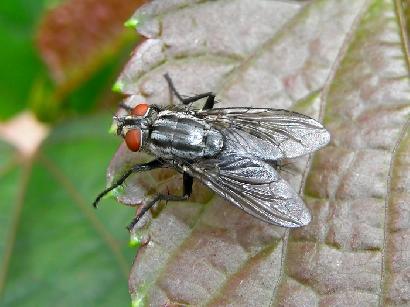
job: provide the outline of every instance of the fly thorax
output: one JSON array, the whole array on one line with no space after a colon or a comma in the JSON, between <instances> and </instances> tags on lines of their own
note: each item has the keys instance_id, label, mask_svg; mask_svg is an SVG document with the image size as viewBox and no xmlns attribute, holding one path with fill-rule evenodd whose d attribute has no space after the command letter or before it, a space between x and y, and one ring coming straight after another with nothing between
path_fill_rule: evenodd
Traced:
<instances>
[{"instance_id":1,"label":"fly thorax","mask_svg":"<svg viewBox=\"0 0 410 307\"><path fill-rule=\"evenodd\" d=\"M219 153L223 146L223 137L220 132L215 129L203 120L188 112L184 113L179 112L163 111L158 116L152 126L149 142L148 150L153 154L158 157L175 160L195 160L207 157L211 157Z\"/></svg>"},{"instance_id":2,"label":"fly thorax","mask_svg":"<svg viewBox=\"0 0 410 307\"><path fill-rule=\"evenodd\" d=\"M218 130L214 129L209 129L205 135L205 139L204 144L205 144L204 149L204 157L212 157L218 154L223 148L224 144L224 140L222 135Z\"/></svg>"}]
</instances>

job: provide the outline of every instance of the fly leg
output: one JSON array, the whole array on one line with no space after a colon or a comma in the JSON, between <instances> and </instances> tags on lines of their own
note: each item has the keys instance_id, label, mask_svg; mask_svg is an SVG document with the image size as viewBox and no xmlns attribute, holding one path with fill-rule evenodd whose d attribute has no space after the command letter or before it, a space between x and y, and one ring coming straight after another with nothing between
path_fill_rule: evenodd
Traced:
<instances>
[{"instance_id":1,"label":"fly leg","mask_svg":"<svg viewBox=\"0 0 410 307\"><path fill-rule=\"evenodd\" d=\"M143 164L138 164L134 166L130 169L123 175L112 185L100 193L96 198L93 203L93 205L96 209L100 200L108 193L119 186L123 184L126 179L133 173L152 170L153 169L158 168L163 166L163 162L157 159Z\"/></svg>"},{"instance_id":2,"label":"fly leg","mask_svg":"<svg viewBox=\"0 0 410 307\"><path fill-rule=\"evenodd\" d=\"M151 201L144 205L144 206L139 213L138 213L127 227L128 230L131 231L141 218L152 206L158 202L163 200L168 202L169 201L182 201L186 200L190 197L192 193L193 177L186 173L183 173L183 195L179 196L177 195L159 194L155 195L153 199Z\"/></svg>"},{"instance_id":3,"label":"fly leg","mask_svg":"<svg viewBox=\"0 0 410 307\"><path fill-rule=\"evenodd\" d=\"M214 102L215 96L212 92L208 92L197 95L190 97L185 98L181 96L175 87L172 80L168 74L165 74L164 76L168 84L170 91L180 100L182 104L186 105L194 102L200 99L208 97L207 98L207 100L203 108L204 110L208 109L212 109L214 105L215 101Z\"/></svg>"},{"instance_id":4,"label":"fly leg","mask_svg":"<svg viewBox=\"0 0 410 307\"><path fill-rule=\"evenodd\" d=\"M213 108L215 103L215 96L216 95L212 94L210 95L209 95L206 101L204 106L203 106L202 110L208 110Z\"/></svg>"}]
</instances>

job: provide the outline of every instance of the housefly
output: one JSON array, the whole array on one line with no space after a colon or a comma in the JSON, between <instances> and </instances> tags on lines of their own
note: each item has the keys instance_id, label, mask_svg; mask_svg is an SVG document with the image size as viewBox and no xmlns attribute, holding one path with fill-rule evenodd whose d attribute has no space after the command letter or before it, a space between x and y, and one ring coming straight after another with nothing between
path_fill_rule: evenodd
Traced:
<instances>
[{"instance_id":1,"label":"housefly","mask_svg":"<svg viewBox=\"0 0 410 307\"><path fill-rule=\"evenodd\" d=\"M193 177L198 179L212 190L247 213L265 222L286 227L300 227L308 224L311 219L310 213L300 197L278 173L276 169L279 163L284 159L294 158L308 154L326 145L330 139L330 134L319 122L307 116L294 112L280 109L237 107L227 108L214 108L215 95L210 92L186 98L180 95L174 86L170 77L166 73L165 78L172 93L177 97L181 104L165 107L141 103L132 108L124 106L129 111L128 115L114 117L118 135L123 137L129 150L134 152L144 151L153 156L153 160L147 163L134 165L113 184L98 195L93 204L95 208L104 195L122 184L131 174L163 167L172 167L183 174L183 195L157 194L143 206L127 228L131 230L143 215L158 201L178 201L187 200L192 192ZM194 110L191 105L195 101L206 98L206 102L201 109Z\"/></svg>"}]
</instances>

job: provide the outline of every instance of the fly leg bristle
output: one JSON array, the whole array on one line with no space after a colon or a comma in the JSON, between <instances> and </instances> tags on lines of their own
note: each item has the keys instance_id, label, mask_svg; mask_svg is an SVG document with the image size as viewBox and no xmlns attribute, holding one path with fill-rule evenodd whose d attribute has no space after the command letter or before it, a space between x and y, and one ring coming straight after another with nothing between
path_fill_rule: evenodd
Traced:
<instances>
[{"instance_id":1,"label":"fly leg bristle","mask_svg":"<svg viewBox=\"0 0 410 307\"><path fill-rule=\"evenodd\" d=\"M118 186L122 185L125 180L133 173L133 169L129 169L125 174L121 176L121 178L108 188L101 192L96 198L93 203L93 207L96 208L97 208L98 204L103 197L111 191L118 187Z\"/></svg>"},{"instance_id":2,"label":"fly leg bristle","mask_svg":"<svg viewBox=\"0 0 410 307\"><path fill-rule=\"evenodd\" d=\"M187 105L199 100L203 98L207 98L207 100L203 109L209 109L213 108L215 96L213 92L208 92L185 98L177 91L173 82L168 73L164 74L164 76L168 84L169 89L171 93L172 93L180 100L182 104Z\"/></svg>"},{"instance_id":3,"label":"fly leg bristle","mask_svg":"<svg viewBox=\"0 0 410 307\"><path fill-rule=\"evenodd\" d=\"M172 201L184 201L188 199L189 195L176 196L176 195L157 194L154 198L151 199L148 203L144 205L138 214L135 216L127 227L128 231L132 231L135 226L138 222L149 209L154 206L157 202L162 201L167 201L165 202Z\"/></svg>"},{"instance_id":4,"label":"fly leg bristle","mask_svg":"<svg viewBox=\"0 0 410 307\"><path fill-rule=\"evenodd\" d=\"M170 195L168 189L168 194L158 194L151 199L148 203L144 205L131 222L126 228L131 232L134 227L146 212L159 201L185 201L190 197L192 193L193 177L186 173L183 173L183 195L179 196L175 195Z\"/></svg>"},{"instance_id":5,"label":"fly leg bristle","mask_svg":"<svg viewBox=\"0 0 410 307\"><path fill-rule=\"evenodd\" d=\"M161 167L163 166L163 162L160 160L156 159L144 164L138 164L134 166L130 169L126 171L126 173L121 176L115 183L100 193L96 198L93 203L93 208L97 208L98 204L103 197L111 191L118 187L122 185L125 181L131 174L143 171L146 171Z\"/></svg>"}]
</instances>

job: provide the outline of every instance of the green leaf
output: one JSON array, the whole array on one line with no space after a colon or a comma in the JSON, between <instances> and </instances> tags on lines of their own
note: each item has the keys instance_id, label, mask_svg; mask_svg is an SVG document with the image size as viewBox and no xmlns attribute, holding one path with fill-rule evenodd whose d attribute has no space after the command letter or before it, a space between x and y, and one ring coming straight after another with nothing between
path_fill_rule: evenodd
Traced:
<instances>
[{"instance_id":1,"label":"green leaf","mask_svg":"<svg viewBox=\"0 0 410 307\"><path fill-rule=\"evenodd\" d=\"M50 0L28 1L17 0L15 1L1 1L0 6L0 45L3 46L0 50L0 57L2 65L0 72L0 120L11 116L25 108L32 94L33 83L47 79L46 71L35 49L34 43L34 35L39 17L47 5L51 2Z\"/></svg>"},{"instance_id":2,"label":"green leaf","mask_svg":"<svg viewBox=\"0 0 410 307\"><path fill-rule=\"evenodd\" d=\"M37 40L38 49L56 84L54 96L54 103L63 105L68 109L78 112L86 112L93 108L100 100L114 102L113 95L109 95L108 90L114 80L114 76L130 52L131 42L135 42L136 35L134 31L124 29L123 23L141 3L141 1L129 0L120 0L86 1L77 0L73 1L67 1L47 12L42 20L38 31ZM46 113L47 106L36 108L37 114Z\"/></svg>"},{"instance_id":3,"label":"green leaf","mask_svg":"<svg viewBox=\"0 0 410 307\"><path fill-rule=\"evenodd\" d=\"M109 93L109 88L128 54L136 36L135 32L124 29L123 23L140 4L140 1L130 0L78 1L43 0L37 1L6 1L0 3L0 36L2 68L0 72L0 120L6 119L26 108L30 108L42 121L52 122L68 113L87 113L102 101L105 105L117 103L116 97Z\"/></svg>"},{"instance_id":4,"label":"green leaf","mask_svg":"<svg viewBox=\"0 0 410 307\"><path fill-rule=\"evenodd\" d=\"M11 242L15 240L14 236L17 220L22 204L22 200L19 196L20 188L21 185L17 184L23 180L23 169L20 164L20 158L14 148L0 140L0 194L2 199L0 231L0 263L4 265L9 262L11 255ZM2 269L0 272L0 286L2 289L3 286L6 270Z\"/></svg>"},{"instance_id":5,"label":"green leaf","mask_svg":"<svg viewBox=\"0 0 410 307\"><path fill-rule=\"evenodd\" d=\"M133 249L128 247L129 235L125 228L135 212L119 205L114 201L106 200L99 210L94 210L91 205L94 198L104 187L104 171L107 163L118 145L118 139L106 133L106 128L110 122L110 116L104 115L62 123L52 132L31 162L23 162L12 148L0 142L0 185L2 222L0 228L1 239L0 252L0 301L2 306L125 306L131 304L127 292L127 278L132 259Z\"/></svg>"},{"instance_id":6,"label":"green leaf","mask_svg":"<svg viewBox=\"0 0 410 307\"><path fill-rule=\"evenodd\" d=\"M151 242L140 248L130 276L131 297L135 305L208 305L260 306L281 305L361 305L410 304L409 268L410 222L407 205L410 201L408 175L410 166L408 160L410 97L409 63L405 15L400 1L386 0L368 0L260 1L237 0L233 1L155 1L139 9L132 18L138 21L138 31L148 38L135 52L118 80L123 92L129 95L126 103L133 105L141 101L163 105L170 103L169 92L163 74L168 71L180 93L188 95L214 90L220 103L217 107L242 106L295 109L323 121L332 134L331 145L316 153L312 162L307 158L290 161L293 171L280 174L303 196L314 217L311 224L301 229L289 230L264 224L218 197L202 197L208 190L198 184L190 201L185 203L169 203L153 218L140 225ZM139 201L156 190L180 193L181 179L172 173L159 171L130 178L119 200L126 203ZM109 182L138 160L121 146L109 169Z\"/></svg>"}]
</instances>

